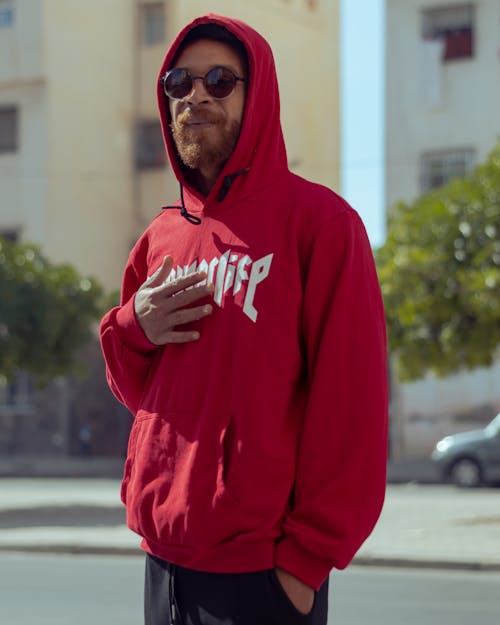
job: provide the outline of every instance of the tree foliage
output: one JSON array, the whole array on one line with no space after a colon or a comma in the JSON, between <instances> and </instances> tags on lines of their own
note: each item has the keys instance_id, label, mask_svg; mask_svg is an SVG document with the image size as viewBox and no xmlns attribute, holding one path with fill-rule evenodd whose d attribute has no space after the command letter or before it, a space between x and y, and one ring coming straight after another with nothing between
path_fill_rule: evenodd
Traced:
<instances>
[{"instance_id":1,"label":"tree foliage","mask_svg":"<svg viewBox=\"0 0 500 625\"><path fill-rule=\"evenodd\" d=\"M0 375L10 378L19 368L29 372L42 383L55 376L75 370L76 351L92 336L92 325L101 312L99 303L102 295L102 289L95 280L81 277L73 267L67 264L55 265L49 262L35 245L12 243L0 238Z\"/></svg>"},{"instance_id":2,"label":"tree foliage","mask_svg":"<svg viewBox=\"0 0 500 625\"><path fill-rule=\"evenodd\" d=\"M457 179L409 204L401 202L390 212L387 242L375 253L386 309L390 351L394 356L398 377L402 380L416 380L431 371L439 376L444 376L461 370L490 365L498 352L500 337L500 143L483 163L465 177Z\"/></svg>"}]
</instances>

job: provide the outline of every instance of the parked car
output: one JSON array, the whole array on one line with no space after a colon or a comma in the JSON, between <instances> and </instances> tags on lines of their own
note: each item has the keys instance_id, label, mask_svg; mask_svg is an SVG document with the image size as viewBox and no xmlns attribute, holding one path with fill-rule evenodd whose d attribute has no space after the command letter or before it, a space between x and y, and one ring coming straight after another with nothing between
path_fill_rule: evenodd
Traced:
<instances>
[{"instance_id":1,"label":"parked car","mask_svg":"<svg viewBox=\"0 0 500 625\"><path fill-rule=\"evenodd\" d=\"M443 480L448 481L463 487L474 487L483 484L489 484L500 482L500 412L486 427L480 430L469 431L448 436L438 441L432 454L432 458L436 464Z\"/></svg>"}]
</instances>

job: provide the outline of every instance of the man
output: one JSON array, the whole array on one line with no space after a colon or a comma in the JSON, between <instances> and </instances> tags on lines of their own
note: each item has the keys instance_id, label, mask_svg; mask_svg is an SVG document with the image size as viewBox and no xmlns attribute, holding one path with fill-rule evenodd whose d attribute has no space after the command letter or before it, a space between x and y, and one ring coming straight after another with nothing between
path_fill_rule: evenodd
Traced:
<instances>
[{"instance_id":1,"label":"man","mask_svg":"<svg viewBox=\"0 0 500 625\"><path fill-rule=\"evenodd\" d=\"M135 414L121 489L129 527L142 536L146 559L145 613L147 625L171 623L245 625L326 624L329 570L346 566L372 529L380 513L385 489L387 394L384 316L371 250L359 217L337 194L304 180L289 172L280 123L277 80L271 49L261 36L241 21L209 14L186 26L171 45L161 68L158 93L161 122L171 165L181 186L180 202L164 209L134 246L125 271L120 306L110 311L102 321L101 334L109 384L117 397ZM307 89L308 75L297 67L297 88Z\"/></svg>"}]
</instances>

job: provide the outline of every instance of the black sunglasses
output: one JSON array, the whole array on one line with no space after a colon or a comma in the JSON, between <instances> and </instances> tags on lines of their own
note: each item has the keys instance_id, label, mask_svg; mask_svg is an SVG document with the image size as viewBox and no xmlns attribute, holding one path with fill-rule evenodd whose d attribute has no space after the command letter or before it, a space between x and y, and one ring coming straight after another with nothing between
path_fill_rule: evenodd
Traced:
<instances>
[{"instance_id":1,"label":"black sunglasses","mask_svg":"<svg viewBox=\"0 0 500 625\"><path fill-rule=\"evenodd\" d=\"M170 98L174 100L183 100L194 92L194 80L202 80L206 91L212 98L221 99L228 97L234 90L238 81L245 82L244 78L237 76L234 72L227 68L222 66L218 66L211 69L203 76L193 76L186 68L175 68L167 72L161 80L165 94Z\"/></svg>"}]
</instances>

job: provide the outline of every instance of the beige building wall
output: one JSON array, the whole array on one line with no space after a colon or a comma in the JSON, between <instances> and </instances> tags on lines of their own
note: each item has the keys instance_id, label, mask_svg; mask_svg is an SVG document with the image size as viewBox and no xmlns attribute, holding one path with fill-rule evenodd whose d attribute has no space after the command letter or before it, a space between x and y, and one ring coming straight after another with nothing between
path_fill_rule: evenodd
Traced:
<instances>
[{"instance_id":1,"label":"beige building wall","mask_svg":"<svg viewBox=\"0 0 500 625\"><path fill-rule=\"evenodd\" d=\"M36 242L53 262L71 262L85 275L94 275L108 289L118 287L123 266L129 251L133 229L133 168L131 124L134 120L132 66L135 52L133 30L133 2L86 0L18 0L14 3L13 24L0 31L0 106L17 106L19 110L19 143L17 152L0 154L0 231L18 231L22 240Z\"/></svg>"},{"instance_id":2,"label":"beige building wall","mask_svg":"<svg viewBox=\"0 0 500 625\"><path fill-rule=\"evenodd\" d=\"M136 129L140 121L157 121L156 84L158 71L167 47L179 29L196 16L211 11L239 17L250 23L268 39L275 53L282 98L282 119L291 170L333 188L339 187L339 38L338 1L326 0L215 0L209 3L197 0L170 0L163 3L165 10L164 39L150 46L140 39L144 6L155 4L150 0L15 0L14 26L2 29L0 39L0 104L12 104L20 107L20 149L14 154L0 154L0 229L18 230L23 240L36 241L54 262L71 262L82 274L95 276L108 289L118 288L129 248L162 206L178 197L178 186L168 166L142 169L136 166Z\"/></svg>"},{"instance_id":3,"label":"beige building wall","mask_svg":"<svg viewBox=\"0 0 500 625\"><path fill-rule=\"evenodd\" d=\"M54 260L60 262L70 259L84 272L96 276L107 288L116 287L129 250L133 217L133 136L130 130L134 120L133 89L134 28L130 3L122 0L84 1L45 0L43 19L44 50L47 80L47 170L48 174L46 240L47 251Z\"/></svg>"},{"instance_id":4,"label":"beige building wall","mask_svg":"<svg viewBox=\"0 0 500 625\"><path fill-rule=\"evenodd\" d=\"M135 103L138 120L147 120L159 122L159 116L156 97L156 86L160 67L170 41L169 34L172 30L172 15L176 1L168 1L164 3L165 11L165 29L163 41L153 45L141 45L141 31L142 25L141 8L150 4L152 0L135 0L135 39L138 43L134 62L135 82L138 87L135 93ZM137 170L135 191L138 209L138 215L134 236L139 236L152 219L161 211L161 207L177 199L179 194L178 185L170 168L167 164L163 169Z\"/></svg>"},{"instance_id":5,"label":"beige building wall","mask_svg":"<svg viewBox=\"0 0 500 625\"><path fill-rule=\"evenodd\" d=\"M42 245L45 243L45 215L46 175L45 156L47 143L46 124L46 84L42 48L42 3L21 1L15 4L14 22L12 27L3 27L0 31L0 107L18 106L19 112L19 150L15 152L0 153L0 231L18 232Z\"/></svg>"}]
</instances>

